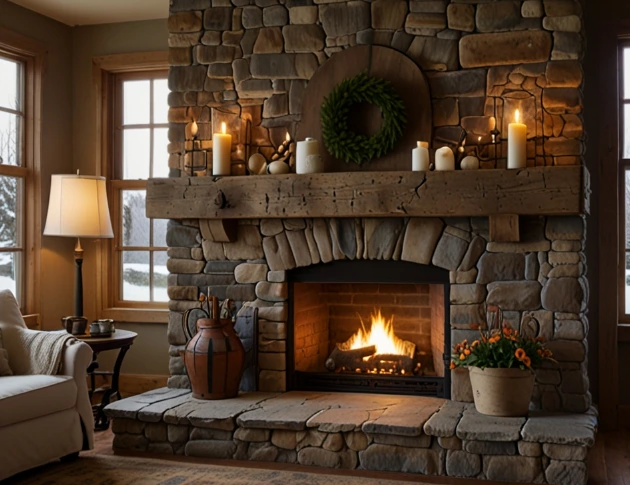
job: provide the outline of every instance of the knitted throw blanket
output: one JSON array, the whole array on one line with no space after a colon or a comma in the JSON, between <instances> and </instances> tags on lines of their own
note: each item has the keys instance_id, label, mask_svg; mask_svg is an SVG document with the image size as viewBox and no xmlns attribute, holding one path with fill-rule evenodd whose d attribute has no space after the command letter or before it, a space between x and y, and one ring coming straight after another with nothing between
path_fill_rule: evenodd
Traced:
<instances>
[{"instance_id":1,"label":"knitted throw blanket","mask_svg":"<svg viewBox=\"0 0 630 485\"><path fill-rule=\"evenodd\" d=\"M39 331L39 332L19 330L18 335L24 349L28 349L28 354L29 360L28 364L29 370L24 374L31 375L43 374L50 375L56 375L59 369L64 348L68 341L75 338L68 333Z\"/></svg>"}]
</instances>

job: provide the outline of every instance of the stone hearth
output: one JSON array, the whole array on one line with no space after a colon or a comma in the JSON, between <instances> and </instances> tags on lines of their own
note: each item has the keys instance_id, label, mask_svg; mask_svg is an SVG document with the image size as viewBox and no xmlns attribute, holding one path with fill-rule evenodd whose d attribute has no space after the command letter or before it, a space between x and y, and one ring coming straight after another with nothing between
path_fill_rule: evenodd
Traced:
<instances>
[{"instance_id":1,"label":"stone hearth","mask_svg":"<svg viewBox=\"0 0 630 485\"><path fill-rule=\"evenodd\" d=\"M290 463L331 468L389 471L506 481L566 485L585 485L587 481L586 454L594 442L596 419L592 413L551 415L533 413L527 418L495 418L478 414L472 405L428 397L357 394L289 392L281 394L263 393L248 393L233 399L218 401L201 401L193 399L188 391L163 388L108 405L106 412L113 419L114 449L180 455L213 459L230 459Z\"/></svg>"}]
</instances>

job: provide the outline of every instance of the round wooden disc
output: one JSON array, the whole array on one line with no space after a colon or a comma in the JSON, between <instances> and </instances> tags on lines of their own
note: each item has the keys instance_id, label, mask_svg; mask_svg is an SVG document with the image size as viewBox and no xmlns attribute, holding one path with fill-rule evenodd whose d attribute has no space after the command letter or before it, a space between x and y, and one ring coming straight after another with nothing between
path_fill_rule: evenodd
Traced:
<instances>
[{"instance_id":1,"label":"round wooden disc","mask_svg":"<svg viewBox=\"0 0 630 485\"><path fill-rule=\"evenodd\" d=\"M319 141L327 172L361 171L390 171L411 170L411 150L417 146L416 141L431 141L432 119L431 99L427 80L420 68L410 59L394 49L378 46L356 46L335 54L318 69L309 82L304 93L301 121L298 125L297 140L303 140L307 137L312 137ZM370 75L390 81L405 105L407 123L403 135L392 152L377 160L371 161L360 166L353 163L347 164L332 157L326 150L322 137L320 110L324 100L342 80L353 77L370 66L370 49L371 51L371 64ZM381 123L379 110L359 108L353 116L364 120L352 119L351 127L360 123L361 132L374 133Z\"/></svg>"}]
</instances>

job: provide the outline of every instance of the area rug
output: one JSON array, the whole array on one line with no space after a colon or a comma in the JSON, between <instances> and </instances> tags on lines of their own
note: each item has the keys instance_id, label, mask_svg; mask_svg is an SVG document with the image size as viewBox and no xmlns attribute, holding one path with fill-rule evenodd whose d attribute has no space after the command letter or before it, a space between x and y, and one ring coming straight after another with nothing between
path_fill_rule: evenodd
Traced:
<instances>
[{"instance_id":1,"label":"area rug","mask_svg":"<svg viewBox=\"0 0 630 485\"><path fill-rule=\"evenodd\" d=\"M258 484L281 485L407 485L429 484L428 482L397 480L387 480L286 470L279 470L245 467L208 465L155 459L120 456L97 455L84 457L70 463L54 463L20 475L3 483L7 485L207 485L211 484L232 485L247 485Z\"/></svg>"}]
</instances>

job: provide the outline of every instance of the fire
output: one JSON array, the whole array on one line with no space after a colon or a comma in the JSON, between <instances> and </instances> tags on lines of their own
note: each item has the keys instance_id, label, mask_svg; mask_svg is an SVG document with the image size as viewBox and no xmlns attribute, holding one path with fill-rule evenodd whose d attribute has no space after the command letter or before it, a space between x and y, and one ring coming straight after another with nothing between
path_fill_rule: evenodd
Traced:
<instances>
[{"instance_id":1,"label":"fire","mask_svg":"<svg viewBox=\"0 0 630 485\"><path fill-rule=\"evenodd\" d=\"M367 331L362 320L361 323L362 327L345 343L348 349L357 349L367 347L372 345L376 347L376 355L404 355L413 358L415 347L411 342L405 341L397 337L394 332L393 325L394 316L386 320L382 315L380 310L376 311L371 316L371 326Z\"/></svg>"}]
</instances>

